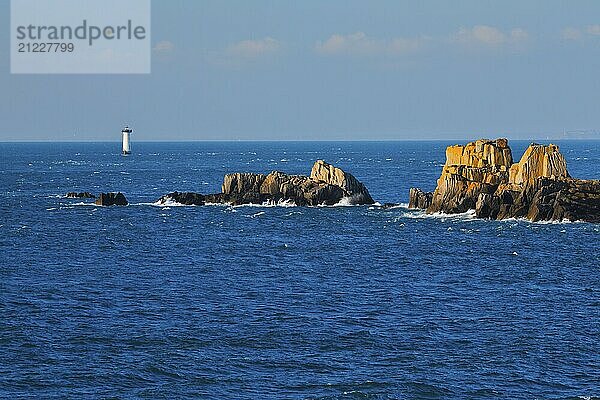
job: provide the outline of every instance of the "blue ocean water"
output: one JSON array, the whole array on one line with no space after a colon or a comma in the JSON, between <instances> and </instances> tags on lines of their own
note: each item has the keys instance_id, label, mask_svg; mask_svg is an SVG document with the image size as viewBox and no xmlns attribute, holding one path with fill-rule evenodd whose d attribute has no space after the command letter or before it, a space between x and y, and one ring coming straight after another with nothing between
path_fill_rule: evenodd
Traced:
<instances>
[{"instance_id":1,"label":"blue ocean water","mask_svg":"<svg viewBox=\"0 0 600 400\"><path fill-rule=\"evenodd\" d=\"M0 398L184 398L229 399L578 399L600 397L600 225L584 223L532 223L516 220L498 222L477 220L472 215L432 216L402 207L386 210L369 207L161 207L152 204L162 195L172 191L219 192L223 174L234 171L308 173L314 161L322 158L356 175L378 202L407 202L411 185L432 191L444 160L445 142L199 142L191 143L135 143L133 156L121 157L119 143L0 143ZM559 142L573 176L600 179L600 141L567 141ZM131 205L107 209L63 197L69 191L124 191ZM518 159L528 143L512 142L514 156Z\"/></svg>"}]
</instances>

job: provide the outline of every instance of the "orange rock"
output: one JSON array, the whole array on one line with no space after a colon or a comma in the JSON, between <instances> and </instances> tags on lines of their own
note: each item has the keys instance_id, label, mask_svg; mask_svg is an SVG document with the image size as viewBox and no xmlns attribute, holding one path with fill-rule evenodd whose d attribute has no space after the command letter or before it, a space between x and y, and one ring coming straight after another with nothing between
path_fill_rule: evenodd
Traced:
<instances>
[{"instance_id":1,"label":"orange rock","mask_svg":"<svg viewBox=\"0 0 600 400\"><path fill-rule=\"evenodd\" d=\"M526 150L518 164L514 164L510 169L509 176L509 183L519 185L531 183L540 177L559 178L565 178L569 177L565 158L560 152L558 146L552 144L545 146L533 143Z\"/></svg>"}]
</instances>

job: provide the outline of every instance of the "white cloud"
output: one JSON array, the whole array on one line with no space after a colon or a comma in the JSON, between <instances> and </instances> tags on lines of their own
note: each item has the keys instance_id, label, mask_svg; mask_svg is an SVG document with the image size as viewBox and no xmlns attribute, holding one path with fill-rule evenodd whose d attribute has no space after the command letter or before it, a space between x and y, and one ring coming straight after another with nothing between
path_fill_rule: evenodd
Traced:
<instances>
[{"instance_id":1,"label":"white cloud","mask_svg":"<svg viewBox=\"0 0 600 400\"><path fill-rule=\"evenodd\" d=\"M576 41L585 40L586 38L590 38L590 36L600 36L600 25L597 24L584 27L575 28L571 27L564 28L561 32L560 36L563 40Z\"/></svg>"},{"instance_id":2,"label":"white cloud","mask_svg":"<svg viewBox=\"0 0 600 400\"><path fill-rule=\"evenodd\" d=\"M421 48L426 40L426 37L414 38L395 38L389 41L379 40L370 38L363 32L358 32L346 35L338 34L331 35L325 42L319 41L315 44L314 48L317 53L325 55L340 55L359 56L388 55L393 56L415 51Z\"/></svg>"},{"instance_id":3,"label":"white cloud","mask_svg":"<svg viewBox=\"0 0 600 400\"><path fill-rule=\"evenodd\" d=\"M578 29L568 27L570 28L566 28L561 31L561 38L564 40L578 40L582 38L582 32Z\"/></svg>"},{"instance_id":4,"label":"white cloud","mask_svg":"<svg viewBox=\"0 0 600 400\"><path fill-rule=\"evenodd\" d=\"M163 54L169 53L174 49L174 45L172 42L168 41L161 41L157 43L156 43L152 50L156 53Z\"/></svg>"},{"instance_id":5,"label":"white cloud","mask_svg":"<svg viewBox=\"0 0 600 400\"><path fill-rule=\"evenodd\" d=\"M586 28L586 32L591 35L600 35L600 25L596 25L591 25Z\"/></svg>"},{"instance_id":6,"label":"white cloud","mask_svg":"<svg viewBox=\"0 0 600 400\"><path fill-rule=\"evenodd\" d=\"M529 40L529 33L525 30L521 28L516 28L510 31L510 41L514 43L521 43L526 41Z\"/></svg>"},{"instance_id":7,"label":"white cloud","mask_svg":"<svg viewBox=\"0 0 600 400\"><path fill-rule=\"evenodd\" d=\"M432 37L422 35L415 37L399 37L388 40L383 40L372 38L360 31L355 33L345 35L341 34L334 34L324 41L318 41L313 48L318 53L324 55L369 56L398 56L416 52L426 47L435 47L435 45L456 44L473 47L516 47L527 42L530 38L528 32L521 28L516 28L509 31L503 31L495 27L483 25L477 25L471 28L460 28L458 32L448 36Z\"/></svg>"},{"instance_id":8,"label":"white cloud","mask_svg":"<svg viewBox=\"0 0 600 400\"><path fill-rule=\"evenodd\" d=\"M315 49L318 53L328 55L344 54L349 55L365 55L372 54L378 51L378 44L372 40L368 38L364 32L358 32L346 35L335 34L330 37L324 42L318 41L315 46Z\"/></svg>"},{"instance_id":9,"label":"white cloud","mask_svg":"<svg viewBox=\"0 0 600 400\"><path fill-rule=\"evenodd\" d=\"M471 28L460 28L458 32L451 36L451 41L467 45L473 45L488 46L492 47L510 44L519 44L528 40L529 36L528 32L521 28L517 28L513 29L509 32L505 32L495 27L484 25L477 25Z\"/></svg>"},{"instance_id":10,"label":"white cloud","mask_svg":"<svg viewBox=\"0 0 600 400\"><path fill-rule=\"evenodd\" d=\"M228 46L225 52L227 55L242 58L255 58L264 55L275 53L281 48L281 43L271 37L267 37L263 39L253 40L245 40Z\"/></svg>"}]
</instances>

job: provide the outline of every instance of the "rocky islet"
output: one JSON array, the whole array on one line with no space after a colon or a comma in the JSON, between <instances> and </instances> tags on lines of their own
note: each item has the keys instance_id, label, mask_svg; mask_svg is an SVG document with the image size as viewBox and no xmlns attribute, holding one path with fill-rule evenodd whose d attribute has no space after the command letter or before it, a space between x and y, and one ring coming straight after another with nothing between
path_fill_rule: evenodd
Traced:
<instances>
[{"instance_id":1,"label":"rocky islet","mask_svg":"<svg viewBox=\"0 0 600 400\"><path fill-rule=\"evenodd\" d=\"M518 163L513 163L512 154L507 139L486 140L482 139L463 145L449 146L446 151L446 161L434 192L428 193L416 188L411 189L409 207L423 209L430 213L442 212L451 214L475 210L477 217L490 219L525 218L534 222L543 220L600 222L600 181L575 179L569 175L565 158L560 152L558 146L532 143L526 150Z\"/></svg>"}]
</instances>

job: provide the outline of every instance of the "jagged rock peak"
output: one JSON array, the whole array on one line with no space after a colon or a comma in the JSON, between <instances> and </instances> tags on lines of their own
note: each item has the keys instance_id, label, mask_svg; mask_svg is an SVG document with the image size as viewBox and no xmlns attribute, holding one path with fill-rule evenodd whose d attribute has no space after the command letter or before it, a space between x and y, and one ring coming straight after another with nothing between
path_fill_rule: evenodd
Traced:
<instances>
[{"instance_id":1,"label":"jagged rock peak","mask_svg":"<svg viewBox=\"0 0 600 400\"><path fill-rule=\"evenodd\" d=\"M341 169L329 164L322 160L317 160L314 164L311 171L310 179L314 181L328 184L340 187L345 191L347 196L361 198L360 202L362 203L369 204L374 203L366 187L351 174L346 172Z\"/></svg>"},{"instance_id":2,"label":"jagged rock peak","mask_svg":"<svg viewBox=\"0 0 600 400\"><path fill-rule=\"evenodd\" d=\"M554 179L565 178L569 178L565 157L560 153L558 145L550 144L546 146L534 143L532 143L526 150L518 164L512 164L509 173L509 183L515 185L532 184L537 178L544 177Z\"/></svg>"},{"instance_id":3,"label":"jagged rock peak","mask_svg":"<svg viewBox=\"0 0 600 400\"><path fill-rule=\"evenodd\" d=\"M446 161L429 205L426 210L431 213L437 212L454 213L465 212L475 207L478 197L482 193L493 193L499 185L508 182L509 169L512 163L512 155L507 139L501 138L496 140L482 139L463 145L449 146L446 150Z\"/></svg>"},{"instance_id":4,"label":"jagged rock peak","mask_svg":"<svg viewBox=\"0 0 600 400\"><path fill-rule=\"evenodd\" d=\"M507 170L512 164L512 156L510 148L508 146L508 140L504 138L500 138L495 140L482 139L463 145L459 145L449 146L446 150L446 166L464 166L476 168L493 167L505 167Z\"/></svg>"}]
</instances>

